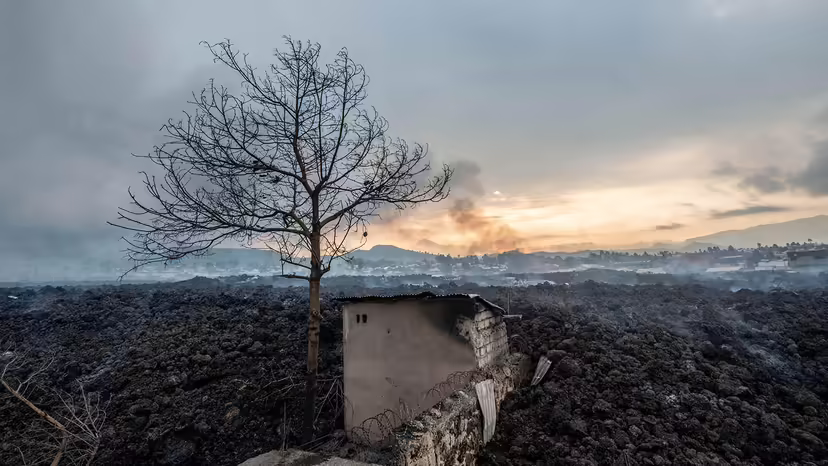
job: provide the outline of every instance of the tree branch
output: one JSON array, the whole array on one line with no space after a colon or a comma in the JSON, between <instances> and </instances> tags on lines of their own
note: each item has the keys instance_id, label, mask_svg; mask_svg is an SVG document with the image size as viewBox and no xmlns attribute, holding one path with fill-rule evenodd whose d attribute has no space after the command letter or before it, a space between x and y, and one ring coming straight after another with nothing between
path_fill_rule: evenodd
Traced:
<instances>
[{"instance_id":1,"label":"tree branch","mask_svg":"<svg viewBox=\"0 0 828 466\"><path fill-rule=\"evenodd\" d=\"M109 224L131 232L125 253L136 265L123 275L147 264L169 262L203 254L230 241L261 244L278 254L283 265L308 270L311 277L330 271L333 258L342 257L366 243L365 235L356 241L347 240L350 232L361 230L386 204L400 210L422 203L445 199L452 171L448 166L430 179L425 147L385 136L389 125L375 110L368 112L364 107L369 79L363 67L353 61L344 48L330 65L319 64L321 46L285 37L286 50L275 52L275 63L260 73L227 40L216 44L204 44L216 62L227 66L241 78L241 89L235 93L211 80L208 87L192 96L189 109L179 121L170 120L161 128L167 140L144 157L155 165L154 173L142 172L146 198L140 199L129 189L130 207L119 209L118 218ZM293 279L303 275L286 273ZM318 241L322 251L313 250Z\"/></svg>"}]
</instances>

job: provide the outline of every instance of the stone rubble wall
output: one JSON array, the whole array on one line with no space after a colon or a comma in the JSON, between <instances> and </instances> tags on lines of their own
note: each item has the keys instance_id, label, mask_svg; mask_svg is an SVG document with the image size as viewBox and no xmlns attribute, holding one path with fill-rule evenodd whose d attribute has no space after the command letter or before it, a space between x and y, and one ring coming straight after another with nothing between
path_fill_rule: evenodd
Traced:
<instances>
[{"instance_id":1,"label":"stone rubble wall","mask_svg":"<svg viewBox=\"0 0 828 466\"><path fill-rule=\"evenodd\" d=\"M474 465L480 450L483 446L483 417L473 385L454 393L433 408L397 430L394 446L394 464L407 466ZM483 376L494 381L496 406L498 407L507 394L516 388L529 382L533 368L528 356L516 353L510 355L486 370Z\"/></svg>"},{"instance_id":2,"label":"stone rubble wall","mask_svg":"<svg viewBox=\"0 0 828 466\"><path fill-rule=\"evenodd\" d=\"M379 464L405 466L472 466L476 464L479 452L483 447L483 416L473 383L456 391L434 407L413 420L396 429L388 445L380 450L369 449L358 453L354 460L350 460L295 450L269 452L244 462L239 466L314 465L375 465ZM496 407L499 409L501 403L508 393L529 383L534 369L528 356L518 353L512 353L481 371L474 380L479 381L490 379L494 382Z\"/></svg>"}]
</instances>

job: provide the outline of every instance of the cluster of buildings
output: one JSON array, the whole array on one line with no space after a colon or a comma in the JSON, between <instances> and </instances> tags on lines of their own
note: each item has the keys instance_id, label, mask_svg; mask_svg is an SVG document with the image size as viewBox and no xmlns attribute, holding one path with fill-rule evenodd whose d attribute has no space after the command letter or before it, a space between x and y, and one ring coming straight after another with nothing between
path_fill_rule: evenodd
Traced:
<instances>
[{"instance_id":1,"label":"cluster of buildings","mask_svg":"<svg viewBox=\"0 0 828 466\"><path fill-rule=\"evenodd\" d=\"M828 249L817 249L813 250L808 250L786 251L788 268L805 271L813 270L814 271L823 271L828 270Z\"/></svg>"},{"instance_id":2,"label":"cluster of buildings","mask_svg":"<svg viewBox=\"0 0 828 466\"><path fill-rule=\"evenodd\" d=\"M753 251L744 253L724 256L696 255L679 255L671 257L663 266L664 272L671 273L702 273L718 273L742 271L789 271L809 273L816 273L828 271L828 249L811 249L807 250L792 250L776 252L768 256L759 257Z\"/></svg>"}]
</instances>

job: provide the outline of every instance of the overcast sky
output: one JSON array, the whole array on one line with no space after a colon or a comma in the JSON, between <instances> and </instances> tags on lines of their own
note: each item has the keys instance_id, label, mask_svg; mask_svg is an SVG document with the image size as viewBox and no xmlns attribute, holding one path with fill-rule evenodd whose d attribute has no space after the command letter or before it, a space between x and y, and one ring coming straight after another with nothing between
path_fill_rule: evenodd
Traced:
<instances>
[{"instance_id":1,"label":"overcast sky","mask_svg":"<svg viewBox=\"0 0 828 466\"><path fill-rule=\"evenodd\" d=\"M821 0L541 0L533 2L469 1L366 2L188 1L0 1L0 250L64 253L92 250L121 233L105 225L126 202L126 187L141 185L137 171L148 167L128 154L150 152L161 123L185 109L189 92L200 90L211 76L232 84L238 81L217 68L199 41L215 42L228 37L258 65L266 65L283 34L320 43L328 55L345 46L370 75L369 101L390 121L393 135L428 144L435 159L472 166L483 192L474 192L474 204L489 226L487 232L463 230L449 214L451 202L375 227L370 236L372 243L395 243L409 248L426 239L445 245L490 240L479 235L514 236L516 246L540 250L587 242L607 246L686 238L718 231L826 213L828 188L828 31L828 2Z\"/></svg>"}]
</instances>

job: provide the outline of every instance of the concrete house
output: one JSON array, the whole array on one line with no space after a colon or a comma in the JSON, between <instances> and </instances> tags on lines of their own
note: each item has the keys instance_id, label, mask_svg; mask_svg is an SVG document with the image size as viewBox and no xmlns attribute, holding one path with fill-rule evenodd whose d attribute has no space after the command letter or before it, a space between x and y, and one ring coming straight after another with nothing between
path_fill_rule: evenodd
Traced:
<instances>
[{"instance_id":1,"label":"concrete house","mask_svg":"<svg viewBox=\"0 0 828 466\"><path fill-rule=\"evenodd\" d=\"M350 433L354 427L364 427L365 421L388 411L398 412L402 409L415 416L427 410L450 394L433 388L447 381L453 374L466 373L487 367L508 354L508 344L503 309L476 295L461 294L441 295L426 292L413 295L351 297L338 299L343 305L344 394L347 400L345 415L345 430Z\"/></svg>"},{"instance_id":2,"label":"concrete house","mask_svg":"<svg viewBox=\"0 0 828 466\"><path fill-rule=\"evenodd\" d=\"M828 249L821 249L817 250L787 251L788 266L792 269L806 271L819 271L828 270Z\"/></svg>"}]
</instances>

